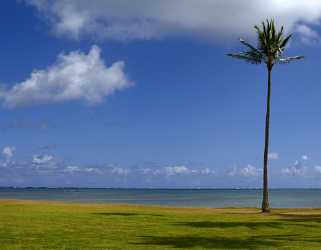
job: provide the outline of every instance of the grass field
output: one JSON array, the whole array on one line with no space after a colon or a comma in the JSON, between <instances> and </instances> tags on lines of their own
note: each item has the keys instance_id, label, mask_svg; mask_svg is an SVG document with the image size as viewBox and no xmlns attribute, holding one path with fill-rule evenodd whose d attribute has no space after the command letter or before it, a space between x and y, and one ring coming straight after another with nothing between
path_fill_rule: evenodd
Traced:
<instances>
[{"instance_id":1,"label":"grass field","mask_svg":"<svg viewBox=\"0 0 321 250\"><path fill-rule=\"evenodd\" d=\"M182 249L301 249L321 249L321 209L276 209L269 215L262 214L256 209L193 209L171 208L124 205L78 204L52 202L13 201L0 201L0 249L109 249L132 250Z\"/></svg>"}]
</instances>

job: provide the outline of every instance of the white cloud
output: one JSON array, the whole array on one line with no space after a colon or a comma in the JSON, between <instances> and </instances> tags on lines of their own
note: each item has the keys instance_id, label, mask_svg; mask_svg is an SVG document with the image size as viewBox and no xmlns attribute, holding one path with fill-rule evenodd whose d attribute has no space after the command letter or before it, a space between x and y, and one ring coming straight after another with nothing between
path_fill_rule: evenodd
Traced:
<instances>
[{"instance_id":1,"label":"white cloud","mask_svg":"<svg viewBox=\"0 0 321 250\"><path fill-rule=\"evenodd\" d=\"M321 166L315 166L314 169L315 171L321 174Z\"/></svg>"},{"instance_id":2,"label":"white cloud","mask_svg":"<svg viewBox=\"0 0 321 250\"><path fill-rule=\"evenodd\" d=\"M279 159L279 154L277 153L273 152L268 154L268 158L271 160L275 160Z\"/></svg>"},{"instance_id":3,"label":"white cloud","mask_svg":"<svg viewBox=\"0 0 321 250\"><path fill-rule=\"evenodd\" d=\"M73 165L68 165L70 166L66 166L62 171L66 173L72 174L77 173L81 173L98 174L103 174L103 171L97 168L93 167L81 167Z\"/></svg>"},{"instance_id":4,"label":"white cloud","mask_svg":"<svg viewBox=\"0 0 321 250\"><path fill-rule=\"evenodd\" d=\"M179 166L171 166L165 167L165 171L167 175L172 176L170 175L183 174L188 174L190 173L190 169L183 165Z\"/></svg>"},{"instance_id":5,"label":"white cloud","mask_svg":"<svg viewBox=\"0 0 321 250\"><path fill-rule=\"evenodd\" d=\"M142 168L138 170L140 171L138 172L140 172L145 175L152 174L155 172L150 168Z\"/></svg>"},{"instance_id":6,"label":"white cloud","mask_svg":"<svg viewBox=\"0 0 321 250\"><path fill-rule=\"evenodd\" d=\"M309 159L310 158L306 155L302 155L301 159L305 161Z\"/></svg>"},{"instance_id":7,"label":"white cloud","mask_svg":"<svg viewBox=\"0 0 321 250\"><path fill-rule=\"evenodd\" d=\"M259 170L253 166L251 165L247 165L247 166L241 169L240 172L241 175L247 177L258 176L259 174Z\"/></svg>"},{"instance_id":8,"label":"white cloud","mask_svg":"<svg viewBox=\"0 0 321 250\"><path fill-rule=\"evenodd\" d=\"M2 100L6 106L13 107L36 104L53 103L75 100L84 100L90 104L94 104L102 102L105 97L114 93L115 91L123 89L131 85L124 72L124 62L120 61L113 64L109 68L105 66L100 54L100 50L97 46L93 46L87 55L78 51L74 51L68 54L60 54L56 63L45 70L37 70L32 73L29 79L17 84L10 89L1 93Z\"/></svg>"},{"instance_id":9,"label":"white cloud","mask_svg":"<svg viewBox=\"0 0 321 250\"><path fill-rule=\"evenodd\" d=\"M216 175L216 171L213 169L206 167L207 168L192 167L188 167L184 165L174 165L172 166L157 167L149 168L138 168L137 172L143 174L143 175L156 176L162 176L185 175L195 175L204 176L208 175L208 176L212 175Z\"/></svg>"},{"instance_id":10,"label":"white cloud","mask_svg":"<svg viewBox=\"0 0 321 250\"><path fill-rule=\"evenodd\" d=\"M51 155L46 154L42 155L33 155L32 163L38 165L46 164L52 161L53 159L54 161L54 157Z\"/></svg>"},{"instance_id":11,"label":"white cloud","mask_svg":"<svg viewBox=\"0 0 321 250\"><path fill-rule=\"evenodd\" d=\"M89 36L102 39L128 40L133 39L148 39L181 34L214 39L221 39L227 36L239 36L252 32L251 27L266 18L275 18L278 23L286 25L288 30L295 31L297 25L302 24L306 26L312 24L318 24L321 16L321 0L311 0L307 2L300 0L226 0L157 0L153 1L147 0L136 0L134 4L131 0L88 0L24 0L34 6L48 19L57 35L63 35L77 39L83 36ZM307 30L299 26L298 32L307 34Z\"/></svg>"},{"instance_id":12,"label":"white cloud","mask_svg":"<svg viewBox=\"0 0 321 250\"><path fill-rule=\"evenodd\" d=\"M200 174L205 175L216 175L216 171L212 169L208 168L203 168L205 169L201 169L200 172L199 170Z\"/></svg>"},{"instance_id":13,"label":"white cloud","mask_svg":"<svg viewBox=\"0 0 321 250\"><path fill-rule=\"evenodd\" d=\"M251 177L258 176L260 174L261 170L249 164L247 166L239 168L240 167L234 167L230 169L227 171L227 175L233 177L238 176L247 177Z\"/></svg>"},{"instance_id":14,"label":"white cloud","mask_svg":"<svg viewBox=\"0 0 321 250\"><path fill-rule=\"evenodd\" d=\"M124 176L128 176L126 175L130 174L131 171L129 169L120 167L114 167L113 169L112 167L111 173L114 174Z\"/></svg>"},{"instance_id":15,"label":"white cloud","mask_svg":"<svg viewBox=\"0 0 321 250\"><path fill-rule=\"evenodd\" d=\"M234 167L232 168L227 171L227 175L232 177L237 175L238 171L237 167Z\"/></svg>"},{"instance_id":16,"label":"white cloud","mask_svg":"<svg viewBox=\"0 0 321 250\"><path fill-rule=\"evenodd\" d=\"M81 169L77 166L68 166L62 171L64 172L72 174L72 173L81 171Z\"/></svg>"},{"instance_id":17,"label":"white cloud","mask_svg":"<svg viewBox=\"0 0 321 250\"><path fill-rule=\"evenodd\" d=\"M311 28L306 25L302 24L301 24L296 27L296 31L300 34L301 41L306 44L310 44L314 42L318 42L320 39L320 37L318 33Z\"/></svg>"},{"instance_id":18,"label":"white cloud","mask_svg":"<svg viewBox=\"0 0 321 250\"><path fill-rule=\"evenodd\" d=\"M5 160L10 160L13 156L15 152L15 147L11 146L5 146L2 151L2 155L7 159Z\"/></svg>"},{"instance_id":19,"label":"white cloud","mask_svg":"<svg viewBox=\"0 0 321 250\"><path fill-rule=\"evenodd\" d=\"M282 169L282 173L286 175L297 176L302 176L306 173L307 169L305 166L304 167L300 161L295 161L294 165L287 168L284 168Z\"/></svg>"},{"instance_id":20,"label":"white cloud","mask_svg":"<svg viewBox=\"0 0 321 250\"><path fill-rule=\"evenodd\" d=\"M90 168L85 168L84 171L89 173L100 174L103 172L101 170L97 168L89 167Z\"/></svg>"}]
</instances>

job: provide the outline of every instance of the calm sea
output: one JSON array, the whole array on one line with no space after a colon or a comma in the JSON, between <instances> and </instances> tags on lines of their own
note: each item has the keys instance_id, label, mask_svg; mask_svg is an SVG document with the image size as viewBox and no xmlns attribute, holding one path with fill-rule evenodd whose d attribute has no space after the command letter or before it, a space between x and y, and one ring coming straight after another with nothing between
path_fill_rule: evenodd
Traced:
<instances>
[{"instance_id":1,"label":"calm sea","mask_svg":"<svg viewBox=\"0 0 321 250\"><path fill-rule=\"evenodd\" d=\"M28 188L24 189L8 188L0 188L0 199L17 199L40 200L55 200L71 202L117 203L159 205L185 207L259 207L261 198L261 190L251 189L158 189L106 189L68 188L64 189ZM274 189L270 191L271 206L281 208L321 208L321 189Z\"/></svg>"}]
</instances>

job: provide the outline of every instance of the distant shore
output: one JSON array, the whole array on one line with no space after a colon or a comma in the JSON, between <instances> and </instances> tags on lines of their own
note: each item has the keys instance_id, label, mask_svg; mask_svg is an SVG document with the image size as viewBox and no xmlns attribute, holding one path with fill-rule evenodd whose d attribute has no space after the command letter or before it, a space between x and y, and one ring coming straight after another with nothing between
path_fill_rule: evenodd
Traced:
<instances>
[{"instance_id":1,"label":"distant shore","mask_svg":"<svg viewBox=\"0 0 321 250\"><path fill-rule=\"evenodd\" d=\"M196 207L213 208L236 207L260 207L262 191L259 189L128 189L106 188L0 188L0 199L39 200L61 201L83 203L113 203L150 205L176 207ZM271 203L271 207L282 208L317 208L321 207L321 189L271 189L270 193Z\"/></svg>"}]
</instances>

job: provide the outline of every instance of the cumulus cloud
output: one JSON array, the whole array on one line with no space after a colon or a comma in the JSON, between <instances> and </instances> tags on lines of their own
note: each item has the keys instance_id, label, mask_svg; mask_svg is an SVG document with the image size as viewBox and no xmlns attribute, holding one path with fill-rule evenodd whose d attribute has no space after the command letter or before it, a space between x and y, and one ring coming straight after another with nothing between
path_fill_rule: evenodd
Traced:
<instances>
[{"instance_id":1,"label":"cumulus cloud","mask_svg":"<svg viewBox=\"0 0 321 250\"><path fill-rule=\"evenodd\" d=\"M113 64L108 68L101 57L101 51L97 46L93 46L87 55L79 51L74 51L67 54L60 54L56 63L44 70L35 70L31 75L29 79L15 85L10 89L2 92L0 96L5 106L14 107L37 104L50 103L55 103L76 100L83 100L90 104L96 104L102 102L105 97L114 93L115 91L123 89L131 85L124 72L124 62L120 61Z\"/></svg>"},{"instance_id":2,"label":"cumulus cloud","mask_svg":"<svg viewBox=\"0 0 321 250\"><path fill-rule=\"evenodd\" d=\"M159 165L155 164L128 166L124 166L109 164L91 165L75 164L61 160L55 156L48 154L36 154L31 158L21 161L8 161L4 159L0 160L0 167L1 171L0 186L51 186L93 187L115 187L168 188L172 187L181 188L187 187L192 188L203 188L218 187L222 188L239 187L260 187L262 170L251 165L235 167L226 172L207 167L201 167L193 165L176 164L170 165ZM307 186L319 186L319 180L321 172L321 166L307 167L302 165L301 161L296 161L293 166L283 169L271 169L270 173L273 177L272 187L276 185L275 182L279 182L281 187L288 187L289 182L285 180L292 180L291 187L299 187L303 182ZM289 178L294 175L296 178ZM283 176L279 174L283 172Z\"/></svg>"},{"instance_id":3,"label":"cumulus cloud","mask_svg":"<svg viewBox=\"0 0 321 250\"><path fill-rule=\"evenodd\" d=\"M259 170L253 166L251 165L247 165L247 166L241 169L240 171L241 175L246 177L257 176L259 175Z\"/></svg>"},{"instance_id":4,"label":"cumulus cloud","mask_svg":"<svg viewBox=\"0 0 321 250\"><path fill-rule=\"evenodd\" d=\"M159 174L157 175L164 173L168 176L179 175L197 175L201 176L202 175L206 176L215 175L216 173L217 172L213 169L209 168L202 168L188 167L184 165L175 165L173 166L167 166L161 169L155 169L151 172L154 174Z\"/></svg>"},{"instance_id":5,"label":"cumulus cloud","mask_svg":"<svg viewBox=\"0 0 321 250\"><path fill-rule=\"evenodd\" d=\"M128 40L135 39L151 39L180 34L215 39L221 39L227 36L238 36L253 32L249 28L266 18L274 18L280 23L284 24L291 31L295 31L297 25L306 25L298 27L298 32L310 36L315 32L309 26L310 31L303 27L313 24L318 24L321 16L321 2L317 0L311 0L307 3L301 0L248 0L244 1L234 0L159 0L154 1L146 0L137 0L134 5L131 0L93 0L89 1L83 0L24 0L33 6L46 17L56 34L78 39L83 36L89 36L102 39Z\"/></svg>"},{"instance_id":6,"label":"cumulus cloud","mask_svg":"<svg viewBox=\"0 0 321 250\"><path fill-rule=\"evenodd\" d=\"M111 171L112 174L114 174L122 176L126 176L131 172L130 169L125 168L121 167L113 167Z\"/></svg>"},{"instance_id":7,"label":"cumulus cloud","mask_svg":"<svg viewBox=\"0 0 321 250\"><path fill-rule=\"evenodd\" d=\"M233 168L228 170L227 173L227 175L232 177L237 176L248 177L252 177L259 176L261 170L249 164L247 166L243 167L233 167Z\"/></svg>"},{"instance_id":8,"label":"cumulus cloud","mask_svg":"<svg viewBox=\"0 0 321 250\"><path fill-rule=\"evenodd\" d=\"M5 146L2 151L2 155L4 156L6 160L10 160L13 156L15 152L15 147L11 146Z\"/></svg>"},{"instance_id":9,"label":"cumulus cloud","mask_svg":"<svg viewBox=\"0 0 321 250\"><path fill-rule=\"evenodd\" d=\"M272 160L276 160L279 159L279 154L274 152L272 152L268 154L268 159Z\"/></svg>"},{"instance_id":10,"label":"cumulus cloud","mask_svg":"<svg viewBox=\"0 0 321 250\"><path fill-rule=\"evenodd\" d=\"M302 176L306 173L307 169L307 167L303 166L303 164L299 161L295 161L293 165L289 167L285 168L282 169L282 173L286 175L297 176Z\"/></svg>"},{"instance_id":11,"label":"cumulus cloud","mask_svg":"<svg viewBox=\"0 0 321 250\"><path fill-rule=\"evenodd\" d=\"M71 165L68 165L63 168L62 172L67 173L72 175L73 174L79 173L90 174L103 174L103 171L101 169L94 167L87 167Z\"/></svg>"},{"instance_id":12,"label":"cumulus cloud","mask_svg":"<svg viewBox=\"0 0 321 250\"><path fill-rule=\"evenodd\" d=\"M92 167L87 167L83 169L85 170L84 171L88 173L101 174L104 172L100 170L100 169Z\"/></svg>"},{"instance_id":13,"label":"cumulus cloud","mask_svg":"<svg viewBox=\"0 0 321 250\"><path fill-rule=\"evenodd\" d=\"M37 165L41 165L46 164L52 161L53 159L54 161L54 157L51 155L45 154L43 155L33 155L32 163Z\"/></svg>"},{"instance_id":14,"label":"cumulus cloud","mask_svg":"<svg viewBox=\"0 0 321 250\"><path fill-rule=\"evenodd\" d=\"M238 170L237 167L234 167L227 170L227 175L232 177L237 175L238 174Z\"/></svg>"},{"instance_id":15,"label":"cumulus cloud","mask_svg":"<svg viewBox=\"0 0 321 250\"><path fill-rule=\"evenodd\" d=\"M305 161L310 159L309 158L307 155L306 155L302 155L301 159Z\"/></svg>"},{"instance_id":16,"label":"cumulus cloud","mask_svg":"<svg viewBox=\"0 0 321 250\"><path fill-rule=\"evenodd\" d=\"M318 33L308 26L303 24L301 24L297 26L296 30L300 35L301 41L306 44L312 44L312 43L320 41L320 37Z\"/></svg>"},{"instance_id":17,"label":"cumulus cloud","mask_svg":"<svg viewBox=\"0 0 321 250\"><path fill-rule=\"evenodd\" d=\"M182 165L180 166L171 166L165 167L166 174L170 176L172 175L179 174L186 174L190 173L190 168L189 170L186 166Z\"/></svg>"},{"instance_id":18,"label":"cumulus cloud","mask_svg":"<svg viewBox=\"0 0 321 250\"><path fill-rule=\"evenodd\" d=\"M208 168L204 168L199 171L201 173L199 174L206 175L215 175L216 173L216 171L212 169Z\"/></svg>"},{"instance_id":19,"label":"cumulus cloud","mask_svg":"<svg viewBox=\"0 0 321 250\"><path fill-rule=\"evenodd\" d=\"M72 174L73 173L81 171L81 168L77 166L66 166L63 171L64 172Z\"/></svg>"},{"instance_id":20,"label":"cumulus cloud","mask_svg":"<svg viewBox=\"0 0 321 250\"><path fill-rule=\"evenodd\" d=\"M321 166L315 166L314 169L316 172L321 174Z\"/></svg>"}]
</instances>

